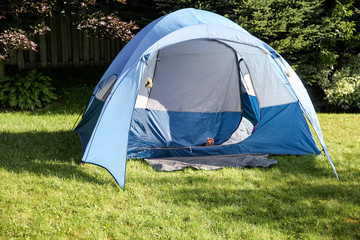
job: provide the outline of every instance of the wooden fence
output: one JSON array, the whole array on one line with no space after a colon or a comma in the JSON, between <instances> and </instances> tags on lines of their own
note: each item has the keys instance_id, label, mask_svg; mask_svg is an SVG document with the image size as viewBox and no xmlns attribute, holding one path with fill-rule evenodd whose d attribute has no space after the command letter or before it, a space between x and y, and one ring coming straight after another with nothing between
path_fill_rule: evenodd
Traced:
<instances>
[{"instance_id":1,"label":"wooden fence","mask_svg":"<svg viewBox=\"0 0 360 240\"><path fill-rule=\"evenodd\" d=\"M89 37L86 31L81 31L77 29L72 24L69 17L58 15L49 19L51 31L43 35L36 35L34 39L31 39L38 45L37 52L19 50L4 62L7 65L16 65L19 70L31 68L59 67L74 66L72 67L87 66L104 66L109 65L119 52L125 43L118 39L99 39L95 37Z\"/></svg>"}]
</instances>

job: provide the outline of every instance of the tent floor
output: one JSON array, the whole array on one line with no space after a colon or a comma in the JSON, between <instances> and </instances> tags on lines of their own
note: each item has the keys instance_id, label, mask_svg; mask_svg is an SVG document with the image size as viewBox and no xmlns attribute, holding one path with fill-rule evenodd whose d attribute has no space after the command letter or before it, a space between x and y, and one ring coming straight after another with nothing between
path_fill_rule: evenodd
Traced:
<instances>
[{"instance_id":1,"label":"tent floor","mask_svg":"<svg viewBox=\"0 0 360 240\"><path fill-rule=\"evenodd\" d=\"M272 165L277 164L277 161L273 159L269 159L269 154L241 154L239 155L226 155L204 156L175 157L162 158L144 159L147 162L157 171L172 171L181 170L185 168L190 167L197 169L209 170L213 170L220 169L226 167L236 168L255 167L269 167Z\"/></svg>"}]
</instances>

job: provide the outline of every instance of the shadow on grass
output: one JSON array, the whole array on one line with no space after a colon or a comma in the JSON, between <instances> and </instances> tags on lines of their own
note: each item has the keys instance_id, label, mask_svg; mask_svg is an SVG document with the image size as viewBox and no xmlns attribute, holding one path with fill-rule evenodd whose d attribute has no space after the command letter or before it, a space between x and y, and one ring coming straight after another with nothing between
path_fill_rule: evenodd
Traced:
<instances>
[{"instance_id":1,"label":"shadow on grass","mask_svg":"<svg viewBox=\"0 0 360 240\"><path fill-rule=\"evenodd\" d=\"M214 222L230 222L234 226L243 226L244 221L255 227L259 226L283 233L290 238L327 237L338 239L360 239L360 219L358 213L360 201L360 184L355 181L357 174L352 174L353 181L343 182L337 181L329 165L329 169L320 167L316 162L320 160L315 156L272 156L280 162L270 169L259 169L267 173L261 173L261 178L251 173L247 180L246 175L226 176L220 173L224 170L218 170L220 176L215 178L198 174L202 170L186 171L182 174L174 174L173 172L159 173L157 177L149 177L145 176L131 177L131 181L140 182L140 185L146 185L150 188L158 188L159 198L170 199L170 203L181 208L189 208L189 206L196 206ZM304 233L309 234L304 237Z\"/></svg>"},{"instance_id":2,"label":"shadow on grass","mask_svg":"<svg viewBox=\"0 0 360 240\"><path fill-rule=\"evenodd\" d=\"M315 155L274 155L270 157L279 161L277 166L283 175L284 174L299 175L303 175L311 177L321 178L334 177L336 180L336 176L334 173L328 160L327 159L321 160ZM318 167L317 161L325 161L328 168Z\"/></svg>"},{"instance_id":3,"label":"shadow on grass","mask_svg":"<svg viewBox=\"0 0 360 240\"><path fill-rule=\"evenodd\" d=\"M338 181L328 174L327 169L321 170L311 163L316 158L312 155L306 162L289 161L278 171L278 166L269 169L260 169L268 172L260 177L255 177L252 173L248 180L244 175L240 178L223 175L215 178L198 174L196 170L182 174L162 173L157 177L149 179L144 176L130 179L133 181L139 181L143 185L147 185L151 188L159 188L160 198L169 199L171 204L184 209L194 206L198 207L212 222L229 222L234 226L242 226L246 223L258 228L265 228L275 232L280 232L291 238L304 238L320 236L325 236L336 239L358 239L360 235L360 219L357 213L360 199L360 184L356 182L343 183ZM287 164L293 165L289 170L285 169ZM304 180L304 176L311 176L308 181ZM276 173L280 176L269 176ZM307 166L305 170L303 165Z\"/></svg>"},{"instance_id":4,"label":"shadow on grass","mask_svg":"<svg viewBox=\"0 0 360 240\"><path fill-rule=\"evenodd\" d=\"M236 225L245 222L255 226L261 226L289 234L296 238L302 238L304 233L317 234L324 236L341 237L345 239L358 239L360 236L360 218L344 207L350 207L355 211L360 197L360 192L356 191L356 185L346 187L339 185L326 184L326 183L316 185L310 184L306 184L298 182L295 186L293 182L291 187L283 186L269 187L265 189L259 185L259 189L243 190L238 190L234 187L229 188L225 182L223 187L212 189L206 186L202 187L183 187L172 192L173 199L173 203L185 207L188 205L184 200L198 203L197 206L202 206L208 212L216 212L217 215L210 214L210 218L221 219L220 221L229 221Z\"/></svg>"},{"instance_id":5,"label":"shadow on grass","mask_svg":"<svg viewBox=\"0 0 360 240\"><path fill-rule=\"evenodd\" d=\"M14 133L0 132L0 168L16 173L27 172L34 173L38 175L51 176L55 176L61 178L75 178L81 181L102 184L106 183L96 177L87 174L75 165L80 162L82 156L80 142L75 133L70 131L61 131L59 132L34 132Z\"/></svg>"}]
</instances>

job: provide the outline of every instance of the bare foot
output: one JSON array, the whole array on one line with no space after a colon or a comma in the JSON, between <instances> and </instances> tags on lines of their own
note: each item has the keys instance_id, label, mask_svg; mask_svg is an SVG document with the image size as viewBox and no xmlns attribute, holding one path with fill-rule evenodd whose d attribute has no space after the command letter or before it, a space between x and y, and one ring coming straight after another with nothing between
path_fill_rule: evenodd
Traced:
<instances>
[{"instance_id":1,"label":"bare foot","mask_svg":"<svg viewBox=\"0 0 360 240\"><path fill-rule=\"evenodd\" d=\"M214 139L212 138L207 138L206 146L214 146Z\"/></svg>"}]
</instances>

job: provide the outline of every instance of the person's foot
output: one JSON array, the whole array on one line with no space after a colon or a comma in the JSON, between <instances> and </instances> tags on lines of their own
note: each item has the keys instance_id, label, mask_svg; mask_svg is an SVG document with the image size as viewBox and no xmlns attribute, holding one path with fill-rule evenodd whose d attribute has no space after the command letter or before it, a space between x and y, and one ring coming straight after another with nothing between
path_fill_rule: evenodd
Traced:
<instances>
[{"instance_id":1,"label":"person's foot","mask_svg":"<svg viewBox=\"0 0 360 240\"><path fill-rule=\"evenodd\" d=\"M214 146L214 139L212 138L207 138L206 146Z\"/></svg>"}]
</instances>

